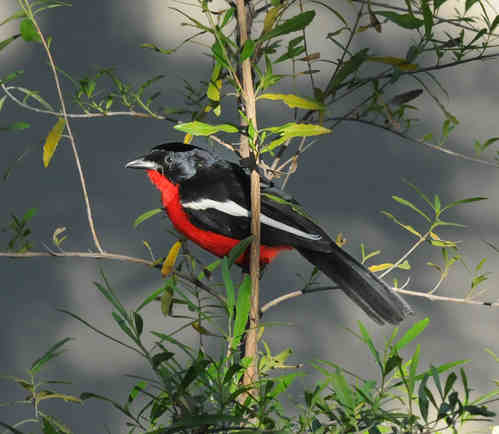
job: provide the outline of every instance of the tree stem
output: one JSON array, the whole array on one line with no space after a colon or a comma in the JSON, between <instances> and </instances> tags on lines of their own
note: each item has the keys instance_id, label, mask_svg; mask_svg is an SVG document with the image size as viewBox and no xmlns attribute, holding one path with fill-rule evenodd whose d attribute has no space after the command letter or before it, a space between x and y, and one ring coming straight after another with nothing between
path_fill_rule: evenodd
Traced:
<instances>
[{"instance_id":1,"label":"tree stem","mask_svg":"<svg viewBox=\"0 0 499 434\"><path fill-rule=\"evenodd\" d=\"M259 288L260 266L260 178L256 167L258 163L258 154L256 147L251 150L248 135L242 135L240 153L242 158L254 157L255 165L251 170L251 231L253 238L250 250L250 273L252 285L250 314L245 347L245 357L252 357L252 363L245 373L243 380L243 384L252 384L257 378L257 339L259 320ZM257 126L255 94L250 59L248 58L242 64L242 98L244 105L244 110L249 124L256 130ZM247 17L248 10L243 0L236 0L240 45L243 47L248 38L249 27Z\"/></svg>"}]
</instances>

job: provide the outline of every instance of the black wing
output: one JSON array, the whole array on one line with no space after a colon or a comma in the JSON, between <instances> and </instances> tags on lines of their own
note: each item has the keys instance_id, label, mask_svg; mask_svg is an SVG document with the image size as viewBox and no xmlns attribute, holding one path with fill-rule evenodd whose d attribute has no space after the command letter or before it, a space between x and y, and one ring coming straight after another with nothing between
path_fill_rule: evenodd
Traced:
<instances>
[{"instance_id":1,"label":"black wing","mask_svg":"<svg viewBox=\"0 0 499 434\"><path fill-rule=\"evenodd\" d=\"M184 210L193 224L200 228L237 239L243 239L250 235L250 180L247 174L237 165L227 162L220 162L206 170L199 170L195 176L183 182L180 186L180 197ZM267 184L263 184L261 191L261 243L270 246L287 245L297 248L304 248L316 251L327 252L331 251L331 240L328 236L303 210L297 201L282 191Z\"/></svg>"}]
</instances>

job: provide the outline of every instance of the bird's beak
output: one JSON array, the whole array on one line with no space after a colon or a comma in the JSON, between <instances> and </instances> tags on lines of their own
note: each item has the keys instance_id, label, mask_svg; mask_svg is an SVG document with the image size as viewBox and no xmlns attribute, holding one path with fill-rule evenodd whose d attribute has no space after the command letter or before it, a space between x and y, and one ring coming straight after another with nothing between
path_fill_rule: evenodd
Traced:
<instances>
[{"instance_id":1,"label":"bird's beak","mask_svg":"<svg viewBox=\"0 0 499 434\"><path fill-rule=\"evenodd\" d=\"M147 160L143 157L129 162L125 165L125 168L140 169L152 170L156 170L161 166L153 161Z\"/></svg>"}]
</instances>

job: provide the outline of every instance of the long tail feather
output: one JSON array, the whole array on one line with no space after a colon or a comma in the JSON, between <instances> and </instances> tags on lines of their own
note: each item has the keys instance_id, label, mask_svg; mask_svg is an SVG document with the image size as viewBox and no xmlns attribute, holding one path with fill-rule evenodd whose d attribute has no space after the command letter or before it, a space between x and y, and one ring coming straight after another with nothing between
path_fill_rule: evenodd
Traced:
<instances>
[{"instance_id":1,"label":"long tail feather","mask_svg":"<svg viewBox=\"0 0 499 434\"><path fill-rule=\"evenodd\" d=\"M303 256L331 279L336 282L345 293L349 297L376 322L380 324L388 323L397 324L402 321L405 317L414 313L410 306L378 277L346 252L333 244L333 251L329 253L317 252L305 249L297 249Z\"/></svg>"}]
</instances>

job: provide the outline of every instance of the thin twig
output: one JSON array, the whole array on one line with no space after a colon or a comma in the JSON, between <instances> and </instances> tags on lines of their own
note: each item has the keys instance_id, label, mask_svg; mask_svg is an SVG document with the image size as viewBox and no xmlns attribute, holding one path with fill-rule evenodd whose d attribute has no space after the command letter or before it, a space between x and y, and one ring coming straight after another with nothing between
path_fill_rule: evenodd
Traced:
<instances>
[{"instance_id":1,"label":"thin twig","mask_svg":"<svg viewBox=\"0 0 499 434\"><path fill-rule=\"evenodd\" d=\"M64 119L67 132L69 136L79 176L86 208L89 226L96 248L101 253L105 253L101 245L96 231L89 199L84 175L75 141L68 118L64 99L55 63L49 47L41 30L36 20L31 16L32 21L40 37L41 42L47 54L53 75ZM30 16L32 14L30 9Z\"/></svg>"},{"instance_id":2,"label":"thin twig","mask_svg":"<svg viewBox=\"0 0 499 434\"><path fill-rule=\"evenodd\" d=\"M420 238L404 255L400 258L389 268L383 273L378 277L382 278L392 271L392 270L396 268L408 257L427 239L430 234L430 232L428 232Z\"/></svg>"},{"instance_id":3,"label":"thin twig","mask_svg":"<svg viewBox=\"0 0 499 434\"><path fill-rule=\"evenodd\" d=\"M121 111L111 112L105 111L107 112L91 113L66 113L66 118L82 119L99 118L106 117L127 116L150 119L151 118L162 120L166 120L175 123L179 120L156 114L152 115L147 113L132 111ZM42 114L45 114L57 117L64 117L64 112L58 112L37 108L25 103L17 98L11 91L18 88L14 86L7 86L3 83L0 83L2 89L9 99L19 106L31 111Z\"/></svg>"},{"instance_id":4,"label":"thin twig","mask_svg":"<svg viewBox=\"0 0 499 434\"><path fill-rule=\"evenodd\" d=\"M210 135L209 138L214 141L226 148L238 154L239 154L239 152L234 146L230 144L225 142L216 136L214 135Z\"/></svg>"},{"instance_id":5,"label":"thin twig","mask_svg":"<svg viewBox=\"0 0 499 434\"><path fill-rule=\"evenodd\" d=\"M19 253L13 252L0 252L0 257L15 258L20 259L24 258L43 257L58 257L62 258L67 257L74 257L90 259L97 259L114 260L139 264L147 265L151 267L155 267L155 262L146 259L120 254L105 252L100 253L88 252L69 252L65 251L59 252L51 250L46 252L32 251ZM224 297L219 294L210 287L196 278L192 278L189 276L182 273L175 272L175 276L182 280L198 287L218 299L221 303L225 303Z\"/></svg>"},{"instance_id":6,"label":"thin twig","mask_svg":"<svg viewBox=\"0 0 499 434\"><path fill-rule=\"evenodd\" d=\"M470 156L457 152L451 150L438 145L431 144L424 140L415 139L401 132L365 119L349 117L333 117L326 120L327 121L332 121L339 122L346 121L362 123L388 131L404 139L413 143L421 144L437 151L462 159L494 167L499 167L498 163L493 162Z\"/></svg>"}]
</instances>

